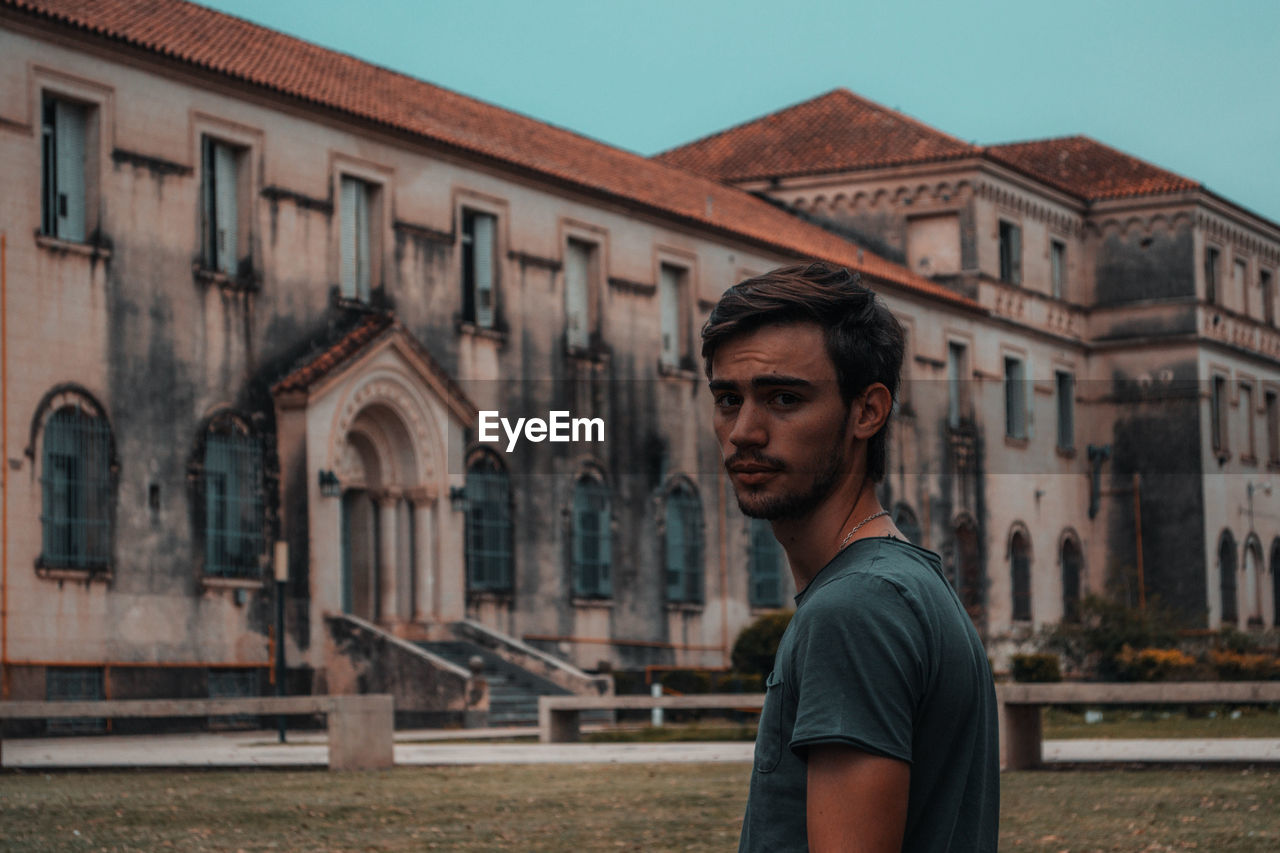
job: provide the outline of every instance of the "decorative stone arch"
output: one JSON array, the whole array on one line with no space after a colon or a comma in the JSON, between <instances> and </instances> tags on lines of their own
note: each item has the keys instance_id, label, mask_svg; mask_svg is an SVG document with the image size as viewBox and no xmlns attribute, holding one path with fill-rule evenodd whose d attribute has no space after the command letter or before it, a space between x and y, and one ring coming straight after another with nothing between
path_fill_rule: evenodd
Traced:
<instances>
[{"instance_id":1,"label":"decorative stone arch","mask_svg":"<svg viewBox=\"0 0 1280 853\"><path fill-rule=\"evenodd\" d=\"M23 453L36 464L41 459L43 438L47 422L57 412L68 407L78 407L92 416L102 418L106 424L110 441L110 466L113 476L118 472L119 464L111 419L106 409L93 393L77 383L62 383L48 390L37 405L31 421L28 443Z\"/></svg>"},{"instance_id":2,"label":"decorative stone arch","mask_svg":"<svg viewBox=\"0 0 1280 853\"><path fill-rule=\"evenodd\" d=\"M369 481L369 471L360 472L355 466L369 463L371 450L378 464L376 487L424 488L434 497L444 472L447 449L435 422L430 402L409 376L397 370L381 368L363 377L349 389L336 409L333 427L329 432L328 464L343 483L354 482L362 472ZM348 446L352 434L359 436L358 458L352 458Z\"/></svg>"},{"instance_id":3,"label":"decorative stone arch","mask_svg":"<svg viewBox=\"0 0 1280 853\"><path fill-rule=\"evenodd\" d=\"M1057 549L1062 587L1062 622L1079 622L1080 612L1079 607L1087 585L1085 581L1086 574L1084 562L1084 554L1079 535L1073 527L1066 527L1060 534Z\"/></svg>"},{"instance_id":4,"label":"decorative stone arch","mask_svg":"<svg viewBox=\"0 0 1280 853\"><path fill-rule=\"evenodd\" d=\"M1031 536L1026 524L1020 521L1016 521L1011 524L1006 540L1007 545L1006 558L1009 564L1011 587L1011 621L1033 621L1032 596L1032 568L1033 557Z\"/></svg>"},{"instance_id":5,"label":"decorative stone arch","mask_svg":"<svg viewBox=\"0 0 1280 853\"><path fill-rule=\"evenodd\" d=\"M1237 625L1239 620L1237 590L1237 575L1238 557L1235 539L1229 528L1224 528L1220 534L1218 542L1216 563L1218 574L1220 601L1220 623L1224 625Z\"/></svg>"}]
</instances>

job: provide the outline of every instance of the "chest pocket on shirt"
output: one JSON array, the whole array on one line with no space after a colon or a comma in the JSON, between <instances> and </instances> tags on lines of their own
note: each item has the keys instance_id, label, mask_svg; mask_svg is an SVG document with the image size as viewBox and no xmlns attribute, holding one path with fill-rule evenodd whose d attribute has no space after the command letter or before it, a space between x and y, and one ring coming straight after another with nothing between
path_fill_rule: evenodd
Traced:
<instances>
[{"instance_id":1,"label":"chest pocket on shirt","mask_svg":"<svg viewBox=\"0 0 1280 853\"><path fill-rule=\"evenodd\" d=\"M772 772L778 765L784 745L782 741L783 693L784 683L775 671L769 673L766 683L767 692L759 724L754 753L754 767L757 772L766 773Z\"/></svg>"}]
</instances>

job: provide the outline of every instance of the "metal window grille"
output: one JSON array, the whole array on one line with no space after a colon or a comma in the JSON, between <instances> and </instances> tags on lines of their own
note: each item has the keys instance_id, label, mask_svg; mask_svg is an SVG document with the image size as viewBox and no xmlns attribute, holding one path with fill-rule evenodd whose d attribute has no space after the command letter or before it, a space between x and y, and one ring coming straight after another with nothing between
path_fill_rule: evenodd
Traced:
<instances>
[{"instance_id":1,"label":"metal window grille","mask_svg":"<svg viewBox=\"0 0 1280 853\"><path fill-rule=\"evenodd\" d=\"M1237 566L1237 557L1236 546L1233 538L1229 534L1225 534L1219 548L1219 561L1221 608L1221 620L1223 624L1234 625L1238 623L1237 590L1236 578Z\"/></svg>"},{"instance_id":2,"label":"metal window grille","mask_svg":"<svg viewBox=\"0 0 1280 853\"><path fill-rule=\"evenodd\" d=\"M703 531L701 507L698 497L685 488L679 488L668 496L666 506L666 576L668 600L676 602L702 602L703 548Z\"/></svg>"},{"instance_id":3,"label":"metal window grille","mask_svg":"<svg viewBox=\"0 0 1280 853\"><path fill-rule=\"evenodd\" d=\"M756 607L779 607L781 602L780 582L782 557L781 548L773 534L771 527L767 522L760 519L752 519L750 523L749 558L750 604Z\"/></svg>"},{"instance_id":4,"label":"metal window grille","mask_svg":"<svg viewBox=\"0 0 1280 853\"><path fill-rule=\"evenodd\" d=\"M261 572L260 558L264 548L264 509L261 447L253 438L234 428L225 431L210 432L206 441L203 471L203 493L205 509L205 574L222 577L257 578Z\"/></svg>"},{"instance_id":5,"label":"metal window grille","mask_svg":"<svg viewBox=\"0 0 1280 853\"><path fill-rule=\"evenodd\" d=\"M110 431L104 418L94 415L76 405L62 408L51 416L45 426L41 477L42 489L42 565L82 569L106 568L110 563L112 544L111 506Z\"/></svg>"},{"instance_id":6,"label":"metal window grille","mask_svg":"<svg viewBox=\"0 0 1280 853\"><path fill-rule=\"evenodd\" d=\"M208 695L210 699L223 698L238 698L255 697L261 695L260 677L262 673L257 669L210 669L207 674L208 680ZM234 715L211 716L208 721L211 728L255 728L258 724L257 716L250 714L238 714Z\"/></svg>"},{"instance_id":7,"label":"metal window grille","mask_svg":"<svg viewBox=\"0 0 1280 853\"><path fill-rule=\"evenodd\" d=\"M1030 621L1032 617L1031 609L1030 564L1029 547L1023 535L1019 533L1014 535L1010 547L1012 568L1012 592L1013 620Z\"/></svg>"},{"instance_id":8,"label":"metal window grille","mask_svg":"<svg viewBox=\"0 0 1280 853\"><path fill-rule=\"evenodd\" d=\"M1079 622L1080 612L1082 556L1079 546L1073 540L1069 539L1063 542L1061 556L1063 583L1063 621L1072 623Z\"/></svg>"},{"instance_id":9,"label":"metal window grille","mask_svg":"<svg viewBox=\"0 0 1280 853\"><path fill-rule=\"evenodd\" d=\"M45 670L46 701L92 701L105 699L104 676L102 668L87 668L51 667ZM106 721L102 718L69 718L65 719L50 719L46 721L46 729L48 734L80 734L106 732Z\"/></svg>"},{"instance_id":10,"label":"metal window grille","mask_svg":"<svg viewBox=\"0 0 1280 853\"><path fill-rule=\"evenodd\" d=\"M481 459L468 469L465 489L468 507L466 518L466 558L468 585L472 591L510 591L512 587L512 527L509 480L506 474L492 459Z\"/></svg>"},{"instance_id":11,"label":"metal window grille","mask_svg":"<svg viewBox=\"0 0 1280 853\"><path fill-rule=\"evenodd\" d=\"M611 511L609 490L602 482L585 476L576 483L573 500L572 567L575 594L581 596L608 597L611 593Z\"/></svg>"}]
</instances>

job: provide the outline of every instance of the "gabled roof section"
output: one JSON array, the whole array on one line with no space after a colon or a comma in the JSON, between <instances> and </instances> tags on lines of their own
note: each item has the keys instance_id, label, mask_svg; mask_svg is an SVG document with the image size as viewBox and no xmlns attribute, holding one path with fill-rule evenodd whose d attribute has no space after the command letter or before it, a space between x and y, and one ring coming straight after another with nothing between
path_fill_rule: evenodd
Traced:
<instances>
[{"instance_id":1,"label":"gabled roof section","mask_svg":"<svg viewBox=\"0 0 1280 853\"><path fill-rule=\"evenodd\" d=\"M458 385L409 331L390 314L374 314L365 318L349 331L324 348L308 355L283 378L274 384L271 390L274 397L296 393L306 394L319 386L389 338L394 338L405 345L430 378L448 398L448 402L457 414L466 422L474 421L477 411L476 407Z\"/></svg>"},{"instance_id":2,"label":"gabled roof section","mask_svg":"<svg viewBox=\"0 0 1280 853\"><path fill-rule=\"evenodd\" d=\"M841 87L818 97L657 155L658 161L724 182L838 172L977 156L980 149Z\"/></svg>"},{"instance_id":3,"label":"gabled roof section","mask_svg":"<svg viewBox=\"0 0 1280 853\"><path fill-rule=\"evenodd\" d=\"M0 0L0 10L15 10L42 19L390 129L451 150L486 159L585 192L621 200L633 208L731 236L795 259L812 258L838 263L881 282L971 310L980 310L976 303L743 192L564 130L213 10L177 0Z\"/></svg>"},{"instance_id":4,"label":"gabled roof section","mask_svg":"<svg viewBox=\"0 0 1280 853\"><path fill-rule=\"evenodd\" d=\"M1203 189L1202 185L1103 144L1085 136L1071 136L991 146L984 150L989 159L1013 168L1067 193L1089 201L1168 193L1194 189Z\"/></svg>"}]
</instances>

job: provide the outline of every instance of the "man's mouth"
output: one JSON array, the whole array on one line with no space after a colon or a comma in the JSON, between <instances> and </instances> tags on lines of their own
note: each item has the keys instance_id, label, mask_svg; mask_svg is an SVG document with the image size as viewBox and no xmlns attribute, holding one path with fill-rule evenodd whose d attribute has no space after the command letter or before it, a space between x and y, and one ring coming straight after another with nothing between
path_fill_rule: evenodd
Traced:
<instances>
[{"instance_id":1,"label":"man's mouth","mask_svg":"<svg viewBox=\"0 0 1280 853\"><path fill-rule=\"evenodd\" d=\"M761 483L780 471L779 467L756 463L736 463L726 466L737 481L745 485L753 485Z\"/></svg>"}]
</instances>

